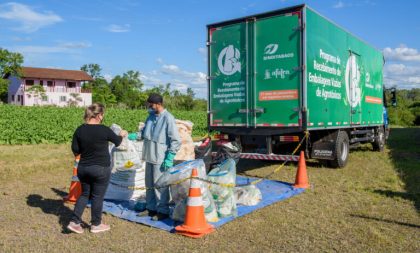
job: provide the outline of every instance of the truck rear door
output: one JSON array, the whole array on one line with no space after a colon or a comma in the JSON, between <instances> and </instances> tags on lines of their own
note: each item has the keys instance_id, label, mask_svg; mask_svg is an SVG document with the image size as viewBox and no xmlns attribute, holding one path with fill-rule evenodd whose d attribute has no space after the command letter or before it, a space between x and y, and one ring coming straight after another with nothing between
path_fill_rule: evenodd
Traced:
<instances>
[{"instance_id":1,"label":"truck rear door","mask_svg":"<svg viewBox=\"0 0 420 253\"><path fill-rule=\"evenodd\" d=\"M253 59L255 71L253 90L254 95L253 108L254 115L253 125L258 126L299 126L299 99L302 67L301 66L301 40L300 17L299 13L278 16L257 20L255 26L255 54Z\"/></svg>"},{"instance_id":2,"label":"truck rear door","mask_svg":"<svg viewBox=\"0 0 420 253\"><path fill-rule=\"evenodd\" d=\"M239 23L216 28L209 29L209 67L210 79L209 86L210 126L249 126L247 90L247 49L248 45L247 34L247 23Z\"/></svg>"},{"instance_id":3,"label":"truck rear door","mask_svg":"<svg viewBox=\"0 0 420 253\"><path fill-rule=\"evenodd\" d=\"M299 99L302 69L301 56L301 41L300 12L274 16L259 19L251 18L244 21L215 28L209 28L209 60L210 86L209 90L210 126L278 127L283 126L299 126Z\"/></svg>"}]
</instances>

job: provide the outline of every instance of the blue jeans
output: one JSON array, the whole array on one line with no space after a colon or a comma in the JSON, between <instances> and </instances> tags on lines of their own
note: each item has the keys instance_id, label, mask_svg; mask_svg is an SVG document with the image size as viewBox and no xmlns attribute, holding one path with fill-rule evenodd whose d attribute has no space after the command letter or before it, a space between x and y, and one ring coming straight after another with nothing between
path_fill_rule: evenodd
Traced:
<instances>
[{"instance_id":1,"label":"blue jeans","mask_svg":"<svg viewBox=\"0 0 420 253\"><path fill-rule=\"evenodd\" d=\"M110 180L111 168L109 167L104 167L96 165L88 166L78 166L78 177L81 183L82 189L82 194L78 199L75 206L73 215L71 220L79 225L82 221L82 215L87 204L90 199L91 201L91 224L96 226L101 224L103 205L104 196L108 186Z\"/></svg>"},{"instance_id":2,"label":"blue jeans","mask_svg":"<svg viewBox=\"0 0 420 253\"><path fill-rule=\"evenodd\" d=\"M156 211L163 214L169 214L169 187L158 189L146 189L146 209L152 211ZM146 187L154 187L155 184L164 171L162 168L161 164L146 163L145 178L145 183Z\"/></svg>"}]
</instances>

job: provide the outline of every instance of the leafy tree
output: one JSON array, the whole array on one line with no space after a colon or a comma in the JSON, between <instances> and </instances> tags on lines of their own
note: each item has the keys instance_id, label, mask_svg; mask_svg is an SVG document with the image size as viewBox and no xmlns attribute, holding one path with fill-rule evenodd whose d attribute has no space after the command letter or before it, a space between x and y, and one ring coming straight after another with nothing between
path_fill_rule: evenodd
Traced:
<instances>
[{"instance_id":1,"label":"leafy tree","mask_svg":"<svg viewBox=\"0 0 420 253\"><path fill-rule=\"evenodd\" d=\"M21 76L21 65L23 62L23 56L19 53L9 52L8 50L0 48L0 101L7 102L9 80L3 78L9 75L17 76L17 77Z\"/></svg>"},{"instance_id":2,"label":"leafy tree","mask_svg":"<svg viewBox=\"0 0 420 253\"><path fill-rule=\"evenodd\" d=\"M47 98L44 87L38 84L36 84L26 90L28 97L34 96L34 103L37 105L39 105L39 99L43 100Z\"/></svg>"},{"instance_id":3,"label":"leafy tree","mask_svg":"<svg viewBox=\"0 0 420 253\"><path fill-rule=\"evenodd\" d=\"M420 111L419 107L420 101L420 89L414 89L410 90L396 90L397 106L395 107L389 106L388 108L390 123L394 125L408 126L417 125L420 120ZM386 93L388 104L390 104L391 98L391 94L389 90Z\"/></svg>"},{"instance_id":4,"label":"leafy tree","mask_svg":"<svg viewBox=\"0 0 420 253\"><path fill-rule=\"evenodd\" d=\"M201 111L207 111L207 100L203 99L195 99L194 102L194 110Z\"/></svg>"},{"instance_id":5,"label":"leafy tree","mask_svg":"<svg viewBox=\"0 0 420 253\"><path fill-rule=\"evenodd\" d=\"M111 82L110 87L112 92L116 97L117 103L126 105L129 108L141 108L144 104L145 100L143 100L144 96L141 95L141 91L144 85L140 79L140 74L138 71L134 71L130 70L122 75L115 76Z\"/></svg>"},{"instance_id":6,"label":"leafy tree","mask_svg":"<svg viewBox=\"0 0 420 253\"><path fill-rule=\"evenodd\" d=\"M102 78L98 78L94 80L95 84L92 88L92 98L93 102L98 102L103 104L106 106L115 105L117 102L116 96L112 93L110 86L106 80Z\"/></svg>"},{"instance_id":7,"label":"leafy tree","mask_svg":"<svg viewBox=\"0 0 420 253\"><path fill-rule=\"evenodd\" d=\"M82 102L83 100L80 95L79 93L70 93L70 97L71 97L68 101L68 106L77 106L79 102Z\"/></svg>"},{"instance_id":8,"label":"leafy tree","mask_svg":"<svg viewBox=\"0 0 420 253\"><path fill-rule=\"evenodd\" d=\"M140 91L141 91L144 85L140 79L140 73L137 71L130 70L123 74L123 78L128 81L129 85Z\"/></svg>"},{"instance_id":9,"label":"leafy tree","mask_svg":"<svg viewBox=\"0 0 420 253\"><path fill-rule=\"evenodd\" d=\"M81 68L81 70L86 72L87 73L94 79L100 78L102 77L101 74L102 69L99 64L91 63L89 64L84 64Z\"/></svg>"},{"instance_id":10,"label":"leafy tree","mask_svg":"<svg viewBox=\"0 0 420 253\"><path fill-rule=\"evenodd\" d=\"M419 126L420 124L420 98L419 100L415 102L410 106L410 110L415 117L414 124L414 125Z\"/></svg>"},{"instance_id":11,"label":"leafy tree","mask_svg":"<svg viewBox=\"0 0 420 253\"><path fill-rule=\"evenodd\" d=\"M103 78L101 73L102 69L99 64L90 63L92 64L86 64L81 67L81 69L91 75L94 80L89 82L85 84L83 88L92 90L92 98L93 102L98 102L103 104L107 106L113 105L117 103L116 96L112 92L109 83Z\"/></svg>"}]
</instances>

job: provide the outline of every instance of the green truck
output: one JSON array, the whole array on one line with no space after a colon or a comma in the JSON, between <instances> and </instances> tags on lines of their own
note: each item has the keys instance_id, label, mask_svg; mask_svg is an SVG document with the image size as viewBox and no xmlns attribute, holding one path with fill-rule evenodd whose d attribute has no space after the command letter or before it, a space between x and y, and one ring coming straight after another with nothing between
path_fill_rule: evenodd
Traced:
<instances>
[{"instance_id":1,"label":"green truck","mask_svg":"<svg viewBox=\"0 0 420 253\"><path fill-rule=\"evenodd\" d=\"M300 141L309 133L300 149L305 151L306 157L324 160L332 167L344 167L347 162L350 148L361 143L372 143L374 150L383 150L387 135L387 118L384 103L383 71L384 59L381 52L314 11L305 4L270 12L208 25L208 122L209 130L219 131L221 135L240 143L242 150L241 158L275 160L297 160L298 156L290 155Z\"/></svg>"}]
</instances>

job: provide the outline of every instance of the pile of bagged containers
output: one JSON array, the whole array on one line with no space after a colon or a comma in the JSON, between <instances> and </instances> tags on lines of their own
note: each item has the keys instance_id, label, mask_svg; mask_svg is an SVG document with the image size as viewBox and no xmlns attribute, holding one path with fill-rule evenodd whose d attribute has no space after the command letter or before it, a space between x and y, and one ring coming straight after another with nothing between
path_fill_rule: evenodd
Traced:
<instances>
[{"instance_id":1,"label":"pile of bagged containers","mask_svg":"<svg viewBox=\"0 0 420 253\"><path fill-rule=\"evenodd\" d=\"M190 177L193 168L197 168L199 177L202 181L200 185L205 212L205 216L208 222L217 222L219 218L237 216L237 204L248 205L257 205L261 199L261 193L257 187L253 185L235 187L236 179L236 165L241 151L235 143L226 142L219 145L215 159L211 159L211 138L205 138L198 143L194 143L191 136L193 123L187 121L176 120L182 143L181 148L175 159L178 164L164 172L155 185L159 187L166 186L170 187L172 218L177 221L184 221L190 184L190 180L182 180ZM143 204L145 200L145 162L141 159L142 155L143 141L131 141L125 138L119 147L110 146L112 162L112 171L109 185L104 199L119 200L135 200ZM121 129L118 125L114 124L110 127L117 135ZM139 123L139 130L145 124Z\"/></svg>"}]
</instances>

